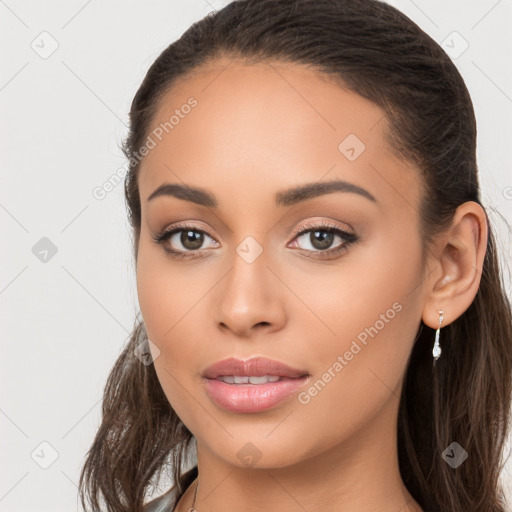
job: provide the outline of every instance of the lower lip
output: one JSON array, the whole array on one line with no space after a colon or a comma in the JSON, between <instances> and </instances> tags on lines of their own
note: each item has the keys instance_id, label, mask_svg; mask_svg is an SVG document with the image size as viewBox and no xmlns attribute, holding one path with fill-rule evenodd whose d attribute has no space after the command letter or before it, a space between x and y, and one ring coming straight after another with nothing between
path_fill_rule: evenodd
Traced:
<instances>
[{"instance_id":1,"label":"lower lip","mask_svg":"<svg viewBox=\"0 0 512 512\"><path fill-rule=\"evenodd\" d=\"M304 384L309 377L301 377L303 378L288 379L262 384L229 384L217 379L206 379L206 390L211 399L219 406L229 411L240 413L246 413L259 412L272 408L298 391Z\"/></svg>"}]
</instances>

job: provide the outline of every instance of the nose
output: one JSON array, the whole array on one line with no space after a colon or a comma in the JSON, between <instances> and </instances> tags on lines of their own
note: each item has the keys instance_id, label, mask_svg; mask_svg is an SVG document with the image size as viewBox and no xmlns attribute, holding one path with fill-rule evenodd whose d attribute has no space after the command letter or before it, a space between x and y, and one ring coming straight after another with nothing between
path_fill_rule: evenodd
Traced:
<instances>
[{"instance_id":1,"label":"nose","mask_svg":"<svg viewBox=\"0 0 512 512\"><path fill-rule=\"evenodd\" d=\"M269 333L279 330L284 326L286 319L286 312L283 300L286 288L276 275L276 270L268 268L266 259L263 252L256 260L249 262L237 254L234 255L232 267L220 284L217 290L215 299L215 321L218 328L224 331L230 331L240 337L250 337L262 331Z\"/></svg>"}]
</instances>

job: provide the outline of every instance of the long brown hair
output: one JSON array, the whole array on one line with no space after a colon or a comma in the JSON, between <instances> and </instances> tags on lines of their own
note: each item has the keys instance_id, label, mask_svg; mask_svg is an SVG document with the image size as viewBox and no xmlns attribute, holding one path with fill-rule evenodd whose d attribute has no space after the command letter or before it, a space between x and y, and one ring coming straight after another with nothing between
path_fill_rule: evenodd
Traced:
<instances>
[{"instance_id":1,"label":"long brown hair","mask_svg":"<svg viewBox=\"0 0 512 512\"><path fill-rule=\"evenodd\" d=\"M130 131L122 147L130 165L125 184L126 203L133 232L134 255L137 259L141 220L138 178L140 159L138 151L144 144L160 98L191 70L220 56L248 61L285 61L310 66L383 108L389 125L389 144L397 155L420 166L425 189L420 212L420 234L427 251L435 235L450 225L456 208L468 200L481 204L476 161L476 123L472 102L461 75L440 46L410 19L390 5L373 0L239 0L193 24L178 40L167 47L151 66L133 100L130 113ZM512 354L512 313L501 276L493 231L488 218L489 234L479 290L470 307L452 323L442 329L443 353L432 372L433 330L422 323L409 360L401 396L398 420L398 451L401 476L410 493L424 509L445 512L504 512L504 496L498 480L503 465L502 454L509 428ZM133 352L147 338L142 321L137 319L131 336L108 377L104 392L102 421L80 475L80 499L85 509L87 496L94 510L100 509L100 496L109 512L142 512L147 491L169 466L177 489L176 503L197 474L197 466L184 474L184 462L194 438L167 402L153 365L143 365ZM470 454L455 470L446 463L441 454L454 440Z\"/></svg>"}]
</instances>

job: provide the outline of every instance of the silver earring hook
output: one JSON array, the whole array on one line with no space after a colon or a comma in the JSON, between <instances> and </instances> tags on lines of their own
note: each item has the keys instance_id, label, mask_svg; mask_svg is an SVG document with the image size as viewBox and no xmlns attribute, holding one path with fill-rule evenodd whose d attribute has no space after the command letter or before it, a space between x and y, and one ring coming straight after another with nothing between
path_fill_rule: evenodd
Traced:
<instances>
[{"instance_id":1,"label":"silver earring hook","mask_svg":"<svg viewBox=\"0 0 512 512\"><path fill-rule=\"evenodd\" d=\"M440 356L442 351L439 342L439 340L441 325L444 319L443 312L441 309L439 312L438 310L439 316L439 325L436 331L435 336L435 341L432 353L434 360L434 365Z\"/></svg>"}]
</instances>

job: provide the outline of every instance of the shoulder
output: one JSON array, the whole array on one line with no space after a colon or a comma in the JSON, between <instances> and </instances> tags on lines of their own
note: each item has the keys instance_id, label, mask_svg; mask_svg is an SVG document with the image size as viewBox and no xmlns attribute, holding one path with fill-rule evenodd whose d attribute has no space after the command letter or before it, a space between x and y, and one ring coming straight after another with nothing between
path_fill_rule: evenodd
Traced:
<instances>
[{"instance_id":1,"label":"shoulder","mask_svg":"<svg viewBox=\"0 0 512 512\"><path fill-rule=\"evenodd\" d=\"M151 501L144 506L144 512L172 512L171 507L174 503L175 498L176 494L176 488L173 486L171 489L159 497Z\"/></svg>"}]
</instances>

